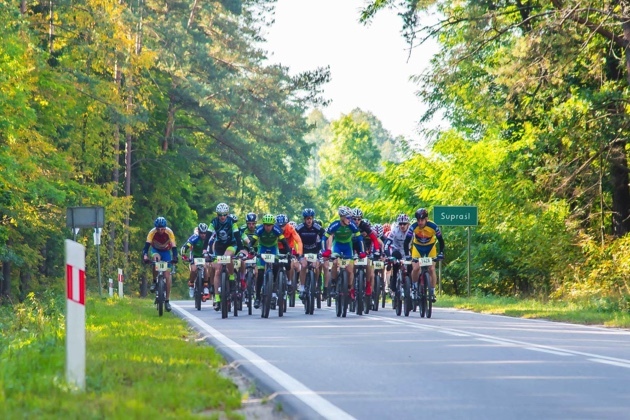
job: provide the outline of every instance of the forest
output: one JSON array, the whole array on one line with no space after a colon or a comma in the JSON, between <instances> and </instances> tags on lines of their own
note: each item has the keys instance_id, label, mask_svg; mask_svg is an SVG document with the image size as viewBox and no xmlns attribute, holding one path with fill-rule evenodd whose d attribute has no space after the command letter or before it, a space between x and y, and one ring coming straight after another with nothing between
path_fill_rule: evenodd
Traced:
<instances>
[{"instance_id":1,"label":"forest","mask_svg":"<svg viewBox=\"0 0 630 420\"><path fill-rule=\"evenodd\" d=\"M603 309L630 311L630 194L628 171L630 29L625 2L586 3L571 1L465 1L371 0L358 15L366 24L384 9L395 9L401 17L401 31L411 47L433 37L441 46L428 71L415 77L419 97L430 106L421 121L443 120L442 128L425 130L426 145L420 148L390 134L374 114L357 108L329 122L320 110L328 103L322 92L331 75L326 65L293 76L286 66L268 64L262 29L273 22L274 0L192 0L116 2L58 0L0 2L0 264L0 303L11 304L38 290L63 287L63 241L73 235L66 226L66 208L78 206L104 206L106 221L102 236L103 273L107 278L123 267L131 292L143 294L147 271L140 263L140 251L156 216L165 216L181 244L199 221L210 221L217 203L226 202L238 217L248 212L285 213L297 221L303 207L313 207L326 222L333 219L337 205L359 206L372 222L392 222L397 214L440 205L477 205L480 224L472 229L471 276L473 294L581 301ZM467 235L464 228L443 227L447 256L442 267L442 287L449 295L466 293ZM87 246L88 277L95 279L95 254L91 231L81 230L77 240Z\"/></svg>"}]
</instances>

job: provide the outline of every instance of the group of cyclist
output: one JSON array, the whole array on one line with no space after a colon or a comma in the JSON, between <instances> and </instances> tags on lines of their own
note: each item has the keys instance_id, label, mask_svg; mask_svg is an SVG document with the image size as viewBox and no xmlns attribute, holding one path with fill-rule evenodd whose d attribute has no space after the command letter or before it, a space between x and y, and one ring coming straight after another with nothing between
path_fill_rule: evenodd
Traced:
<instances>
[{"instance_id":1,"label":"group of cyclist","mask_svg":"<svg viewBox=\"0 0 630 420\"><path fill-rule=\"evenodd\" d=\"M439 227L432 221L428 220L428 210L420 208L414 213L415 221L406 214L400 213L393 224L372 224L364 217L360 208L338 207L338 218L325 229L321 220L315 218L315 211L309 207L302 211L302 223L291 222L285 214L265 214L260 222L256 213L251 212L246 215L245 224L239 227L237 217L229 212L229 205L220 202L216 207L216 216L209 224L199 223L194 232L179 251L183 261L190 262L195 258L226 255L252 259L257 256L257 273L254 308L259 308L264 272L264 263L260 257L263 253L292 255L286 267L290 280L299 272L298 292L304 300L304 287L307 268L306 254L319 254L325 263L335 254L351 261L346 267L349 281L350 298L354 299L354 277L352 258L391 259L398 262L405 258L412 258L411 280L416 285L420 274L420 265L414 260L420 257L430 257L436 260L444 259L445 244ZM179 261L175 236L164 217L156 217L153 228L148 234L142 254L144 262L163 261L175 264ZM213 299L214 310L220 310L220 263L206 263L204 274L204 287L202 301ZM235 274L233 265L229 263L228 268L231 288L238 287L245 288L245 264L241 264L241 270ZM331 279L338 278L337 258L331 270L325 269L318 262L314 264L318 277L323 270L326 287L331 284ZM429 297L435 303L436 274L434 265L429 267L430 280ZM374 269L368 264L366 294L371 296L374 285ZM197 266L191 262L188 284L192 298L194 282L197 276ZM389 275L389 289L393 292L395 279L401 264L395 263ZM171 285L170 272L166 272L166 311L172 310L169 302ZM154 282L150 290L154 292Z\"/></svg>"}]
</instances>

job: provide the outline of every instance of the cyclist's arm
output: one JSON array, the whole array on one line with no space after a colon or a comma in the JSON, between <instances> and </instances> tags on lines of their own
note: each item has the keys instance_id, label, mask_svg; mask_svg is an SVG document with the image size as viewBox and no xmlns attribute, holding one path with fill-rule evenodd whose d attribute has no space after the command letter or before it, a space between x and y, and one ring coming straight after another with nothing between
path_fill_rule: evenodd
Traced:
<instances>
[{"instance_id":1,"label":"cyclist's arm","mask_svg":"<svg viewBox=\"0 0 630 420\"><path fill-rule=\"evenodd\" d=\"M143 256L146 255L148 255L148 251L150 246L150 242L145 242L145 244L142 252Z\"/></svg>"},{"instance_id":2,"label":"cyclist's arm","mask_svg":"<svg viewBox=\"0 0 630 420\"><path fill-rule=\"evenodd\" d=\"M410 245L412 238L412 236L407 235L405 238L403 249L405 253L405 255L409 255L410 253Z\"/></svg>"},{"instance_id":3,"label":"cyclist's arm","mask_svg":"<svg viewBox=\"0 0 630 420\"><path fill-rule=\"evenodd\" d=\"M303 244L301 238L297 233L295 229L293 229L292 234L294 240L295 250L296 254L301 254L302 250L303 250Z\"/></svg>"}]
</instances>

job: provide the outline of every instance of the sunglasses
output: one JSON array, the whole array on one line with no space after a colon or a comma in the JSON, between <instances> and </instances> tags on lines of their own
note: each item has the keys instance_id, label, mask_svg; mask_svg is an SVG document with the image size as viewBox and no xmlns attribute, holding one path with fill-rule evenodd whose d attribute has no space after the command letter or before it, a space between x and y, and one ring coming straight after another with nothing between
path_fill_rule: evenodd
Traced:
<instances>
[{"instance_id":1,"label":"sunglasses","mask_svg":"<svg viewBox=\"0 0 630 420\"><path fill-rule=\"evenodd\" d=\"M226 217L229 215L226 213L217 213L217 216L220 217Z\"/></svg>"},{"instance_id":2,"label":"sunglasses","mask_svg":"<svg viewBox=\"0 0 630 420\"><path fill-rule=\"evenodd\" d=\"M399 223L399 226L404 226L409 225L409 223Z\"/></svg>"}]
</instances>

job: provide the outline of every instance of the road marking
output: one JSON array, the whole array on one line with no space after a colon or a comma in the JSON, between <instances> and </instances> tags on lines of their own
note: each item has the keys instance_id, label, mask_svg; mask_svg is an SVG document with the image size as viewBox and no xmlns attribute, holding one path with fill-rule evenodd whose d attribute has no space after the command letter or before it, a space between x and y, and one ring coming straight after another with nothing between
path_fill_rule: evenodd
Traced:
<instances>
[{"instance_id":1,"label":"road marking","mask_svg":"<svg viewBox=\"0 0 630 420\"><path fill-rule=\"evenodd\" d=\"M560 351L552 350L536 347L523 347L524 349L541 352L551 354L563 356L575 356L572 354L564 351Z\"/></svg>"},{"instance_id":2,"label":"road marking","mask_svg":"<svg viewBox=\"0 0 630 420\"><path fill-rule=\"evenodd\" d=\"M207 324L197 317L182 309L179 305L172 303L171 305L176 311L196 324L202 329L211 335L223 345L234 351L283 387L291 394L306 404L316 412L325 418L336 419L354 419L354 417L328 401L297 380L248 349L235 342Z\"/></svg>"},{"instance_id":3,"label":"road marking","mask_svg":"<svg viewBox=\"0 0 630 420\"><path fill-rule=\"evenodd\" d=\"M621 367L628 368L630 369L630 363L622 363L609 360L597 359L587 359L593 362L607 364Z\"/></svg>"}]
</instances>

